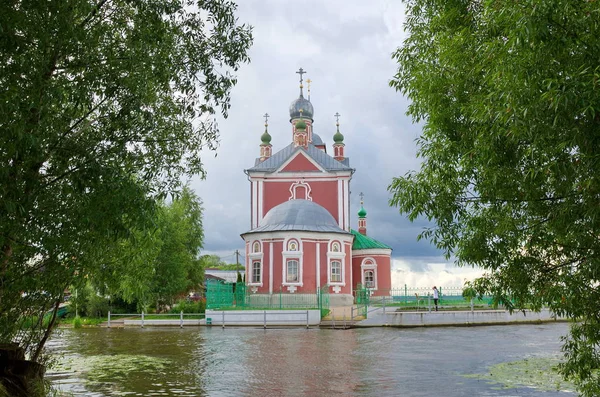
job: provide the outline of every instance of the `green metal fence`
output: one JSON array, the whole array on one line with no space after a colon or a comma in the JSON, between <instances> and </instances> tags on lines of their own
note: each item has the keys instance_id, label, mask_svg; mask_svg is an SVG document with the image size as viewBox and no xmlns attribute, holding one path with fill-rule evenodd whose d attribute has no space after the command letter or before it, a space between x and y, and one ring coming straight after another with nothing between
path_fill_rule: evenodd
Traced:
<instances>
[{"instance_id":1,"label":"green metal fence","mask_svg":"<svg viewBox=\"0 0 600 397\"><path fill-rule=\"evenodd\" d=\"M254 293L243 283L225 283L221 281L213 280L208 280L206 287L206 309L230 310L234 309L239 310L271 310L296 309L300 310L315 309L319 309L324 316L329 310L329 294L327 286L313 292L293 293L286 292L281 288L276 293L270 294L262 294Z\"/></svg>"},{"instance_id":2,"label":"green metal fence","mask_svg":"<svg viewBox=\"0 0 600 397\"><path fill-rule=\"evenodd\" d=\"M366 310L363 306L381 306L394 307L398 310L424 310L434 306L433 297L433 292L431 287L410 287L404 284L404 287L387 290L379 290L375 291L358 284L354 293L356 306L360 310ZM454 309L459 310L473 307L477 309L485 309L492 308L492 296L485 296L481 299L475 298L471 303L471 299L463 297L463 287L448 287L438 286L439 296L438 306L447 309Z\"/></svg>"}]
</instances>

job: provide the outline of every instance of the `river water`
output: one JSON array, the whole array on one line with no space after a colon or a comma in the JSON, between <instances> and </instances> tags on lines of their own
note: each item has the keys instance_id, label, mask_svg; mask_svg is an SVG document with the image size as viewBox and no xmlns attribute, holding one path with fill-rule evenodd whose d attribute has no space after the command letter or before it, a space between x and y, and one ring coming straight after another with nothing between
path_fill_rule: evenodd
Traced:
<instances>
[{"instance_id":1,"label":"river water","mask_svg":"<svg viewBox=\"0 0 600 397\"><path fill-rule=\"evenodd\" d=\"M555 360L560 354L560 337L569 331L566 323L553 324L474 327L415 328L411 329L381 328L342 330L314 329L271 329L203 327L180 328L97 328L60 330L49 344L49 349L57 354L59 365L48 374L56 388L74 396L402 396L442 396L446 397L479 396L528 396L555 397L576 396L572 393L516 384L491 382L485 375L497 371L495 365L503 363Z\"/></svg>"}]
</instances>

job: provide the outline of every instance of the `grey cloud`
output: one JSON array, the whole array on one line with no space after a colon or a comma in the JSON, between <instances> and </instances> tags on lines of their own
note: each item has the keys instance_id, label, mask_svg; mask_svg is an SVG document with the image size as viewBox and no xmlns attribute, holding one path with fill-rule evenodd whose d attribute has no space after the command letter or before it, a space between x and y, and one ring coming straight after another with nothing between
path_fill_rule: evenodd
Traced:
<instances>
[{"instance_id":1,"label":"grey cloud","mask_svg":"<svg viewBox=\"0 0 600 397\"><path fill-rule=\"evenodd\" d=\"M411 270L427 271L426 261L434 257L439 264L441 253L427 241L416 242L416 237L428 223L421 220L413 224L388 205L389 195L387 188L393 178L419 167L415 143L421 129L405 115L408 104L407 100L387 85L397 70L391 54L402 42L403 31L398 26L398 7L394 1L374 0L367 3L337 0L297 2L245 0L239 2L238 15L240 22L254 25L255 41L250 54L252 61L238 72L238 85L233 89L229 119L219 121L221 136L216 158L209 152L202 159L208 173L206 181L193 180L192 186L204 202L205 252L231 252L244 246L239 234L250 228L250 187L243 170L252 166L259 153L260 136L264 130L262 114L270 113L269 126L274 151L280 150L291 141L288 106L298 95L298 76L294 72L302 65L313 82L311 89L311 100L315 108L315 130L327 145L330 154L335 125L334 112L342 115L340 121L351 166L357 169L351 184L351 218L353 228L357 227L356 213L359 208L358 192L365 192L365 206L368 212L368 234L394 248L393 257L411 257Z\"/></svg>"}]
</instances>

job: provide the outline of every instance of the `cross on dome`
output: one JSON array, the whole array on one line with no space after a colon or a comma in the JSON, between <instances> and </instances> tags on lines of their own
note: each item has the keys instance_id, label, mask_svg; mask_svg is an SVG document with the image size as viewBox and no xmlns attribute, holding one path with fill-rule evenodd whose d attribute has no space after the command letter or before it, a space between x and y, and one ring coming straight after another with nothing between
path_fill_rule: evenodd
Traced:
<instances>
[{"instance_id":1,"label":"cross on dome","mask_svg":"<svg viewBox=\"0 0 600 397\"><path fill-rule=\"evenodd\" d=\"M302 85L303 80L303 76L302 75L308 72L304 71L302 67L300 67L298 71L296 73L300 75L300 84Z\"/></svg>"}]
</instances>

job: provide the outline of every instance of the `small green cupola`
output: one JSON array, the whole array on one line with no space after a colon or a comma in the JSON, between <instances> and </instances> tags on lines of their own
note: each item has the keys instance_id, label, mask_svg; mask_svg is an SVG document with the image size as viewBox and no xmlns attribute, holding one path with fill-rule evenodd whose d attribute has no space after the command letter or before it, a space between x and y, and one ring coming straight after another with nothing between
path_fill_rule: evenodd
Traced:
<instances>
[{"instance_id":1,"label":"small green cupola","mask_svg":"<svg viewBox=\"0 0 600 397\"><path fill-rule=\"evenodd\" d=\"M265 130L261 136L260 153L260 161L263 161L270 157L272 153L271 137L268 131L268 118L269 116L267 112L263 117L265 117L265 124L264 122Z\"/></svg>"},{"instance_id":2,"label":"small green cupola","mask_svg":"<svg viewBox=\"0 0 600 397\"><path fill-rule=\"evenodd\" d=\"M366 210L364 208L361 203L361 207L359 211L358 212L358 217L361 218L365 218L367 214Z\"/></svg>"},{"instance_id":3,"label":"small green cupola","mask_svg":"<svg viewBox=\"0 0 600 397\"><path fill-rule=\"evenodd\" d=\"M343 134L340 133L339 128L339 123L340 122L336 123L337 130L333 137L334 142L339 144L342 143L343 143L344 138Z\"/></svg>"},{"instance_id":4,"label":"small green cupola","mask_svg":"<svg viewBox=\"0 0 600 397\"><path fill-rule=\"evenodd\" d=\"M296 122L295 126L296 130L306 130L307 126L307 124L302 119L297 122Z\"/></svg>"},{"instance_id":5,"label":"small green cupola","mask_svg":"<svg viewBox=\"0 0 600 397\"><path fill-rule=\"evenodd\" d=\"M334 116L336 119L336 132L333 137L334 142L333 146L334 154L334 159L340 161L344 161L345 157L344 148L345 144L343 143L344 137L339 130L339 119L340 115L337 111Z\"/></svg>"},{"instance_id":6,"label":"small green cupola","mask_svg":"<svg viewBox=\"0 0 600 397\"><path fill-rule=\"evenodd\" d=\"M265 128L265 132L262 134L260 138L262 143L260 144L263 145L270 145L271 139L272 139L269 133L268 132L267 128Z\"/></svg>"},{"instance_id":7,"label":"small green cupola","mask_svg":"<svg viewBox=\"0 0 600 397\"><path fill-rule=\"evenodd\" d=\"M366 220L367 212L364 208L364 194L361 192L359 195L361 199L360 202L361 207L359 211L358 212L358 232L361 234L366 236L367 232L367 227Z\"/></svg>"}]
</instances>

